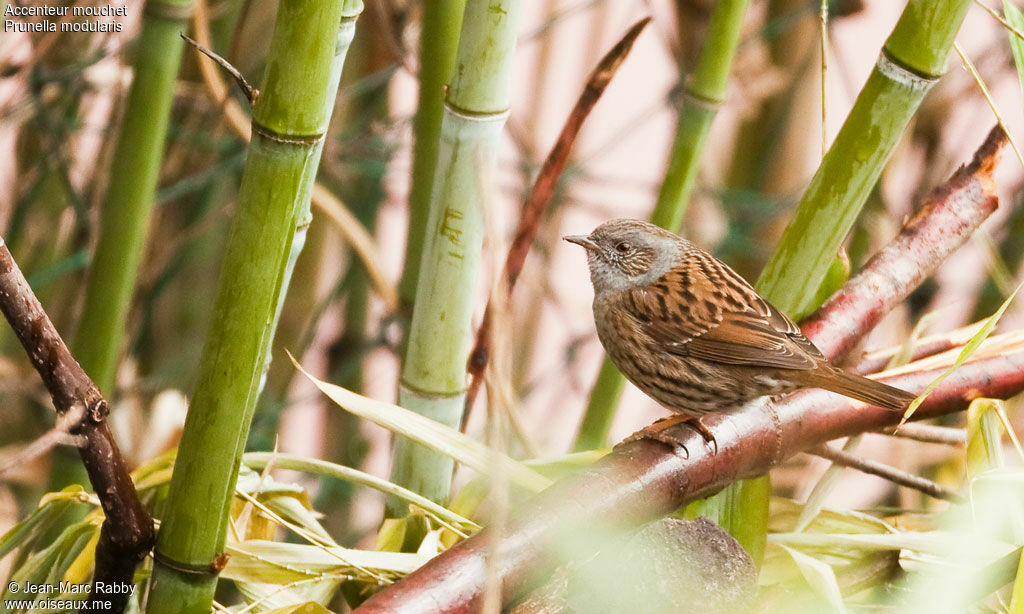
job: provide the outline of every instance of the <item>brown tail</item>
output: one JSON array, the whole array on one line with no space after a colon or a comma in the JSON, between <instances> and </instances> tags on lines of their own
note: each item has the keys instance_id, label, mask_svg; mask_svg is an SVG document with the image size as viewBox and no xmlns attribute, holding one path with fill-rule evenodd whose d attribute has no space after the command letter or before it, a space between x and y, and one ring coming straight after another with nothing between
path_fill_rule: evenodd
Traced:
<instances>
[{"instance_id":1,"label":"brown tail","mask_svg":"<svg viewBox=\"0 0 1024 614\"><path fill-rule=\"evenodd\" d=\"M903 410L917 395L858 375L848 373L837 369L817 369L808 373L813 376L807 384L818 387L874 405L894 410Z\"/></svg>"}]
</instances>

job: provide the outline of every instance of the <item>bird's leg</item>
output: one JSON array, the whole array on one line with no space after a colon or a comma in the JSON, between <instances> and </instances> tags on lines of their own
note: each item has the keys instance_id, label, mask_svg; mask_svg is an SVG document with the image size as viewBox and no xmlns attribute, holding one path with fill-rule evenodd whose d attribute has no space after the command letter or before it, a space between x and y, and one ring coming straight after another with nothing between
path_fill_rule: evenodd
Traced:
<instances>
[{"instance_id":1,"label":"bird's leg","mask_svg":"<svg viewBox=\"0 0 1024 614\"><path fill-rule=\"evenodd\" d=\"M652 439L673 447L681 447L688 452L683 441L666 431L671 427L684 423L689 425L700 434L705 441L713 445L715 453L717 453L717 442L714 435L707 426L702 423L699 417L682 414L673 414L641 429L628 437L623 442L628 442L643 439Z\"/></svg>"}]
</instances>

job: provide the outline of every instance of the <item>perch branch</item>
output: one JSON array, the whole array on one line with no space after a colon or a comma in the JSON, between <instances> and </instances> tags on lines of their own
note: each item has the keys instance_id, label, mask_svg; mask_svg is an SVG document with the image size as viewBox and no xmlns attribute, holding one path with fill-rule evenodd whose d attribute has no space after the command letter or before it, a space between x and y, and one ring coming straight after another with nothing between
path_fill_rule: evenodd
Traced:
<instances>
[{"instance_id":1,"label":"perch branch","mask_svg":"<svg viewBox=\"0 0 1024 614\"><path fill-rule=\"evenodd\" d=\"M497 573L507 605L558 564L558 543L603 527L636 526L662 516L691 501L713 494L732 482L761 475L786 458L838 438L896 425L901 414L871 406L815 388L790 395L775 404L765 400L734 413L705 416L704 423L716 434L717 455L698 433L683 424L666 429L666 436L686 444L686 451L646 439L624 443L591 467L557 483L512 513L500 535L487 529L444 552L402 580L377 593L354 611L360 614L466 613L478 611L486 572ZM937 189L894 239L805 323L804 332L831 360L846 352L972 233L997 206L992 173L1007 137L998 127L992 131L969 165L958 170L948 183ZM961 410L976 396L1004 398L1024 390L1024 348L1003 349L1003 355L978 355L951 375L919 408L913 419L924 419ZM937 368L878 378L906 390L920 391L945 368ZM487 552L497 558L488 565Z\"/></svg>"},{"instance_id":2,"label":"perch branch","mask_svg":"<svg viewBox=\"0 0 1024 614\"><path fill-rule=\"evenodd\" d=\"M689 502L713 494L736 480L756 477L792 455L831 440L898 424L900 414L815 389L795 393L770 407L765 404L735 414L706 417L705 422L716 434L718 451L716 455L699 434L684 426L671 427L671 436L685 443L689 453L645 439L624 444L589 468L552 486L513 513L500 537L487 529L441 554L404 579L383 590L354 611L358 614L424 614L428 612L466 614L477 611L487 564L488 541L498 560L491 565L504 585L506 603L518 597L558 563L558 544L609 528L636 526L664 515ZM963 410L975 396L1007 397L1024 390L1024 348L1011 353L968 362L943 383L916 412L913 419L925 419ZM936 369L884 379L887 383L912 391L922 389L944 369Z\"/></svg>"},{"instance_id":3,"label":"perch branch","mask_svg":"<svg viewBox=\"0 0 1024 614\"><path fill-rule=\"evenodd\" d=\"M96 593L99 584L123 586L132 585L135 569L155 543L153 521L140 502L125 462L106 423L107 405L100 391L73 357L39 302L4 242L0 238L0 308L25 350L48 391L59 416L80 413L82 418L67 430L78 439L78 450L105 515L95 553L95 569L89 597L82 611L95 611L94 598L112 601L114 608L105 611L122 612L127 602L128 593Z\"/></svg>"}]
</instances>

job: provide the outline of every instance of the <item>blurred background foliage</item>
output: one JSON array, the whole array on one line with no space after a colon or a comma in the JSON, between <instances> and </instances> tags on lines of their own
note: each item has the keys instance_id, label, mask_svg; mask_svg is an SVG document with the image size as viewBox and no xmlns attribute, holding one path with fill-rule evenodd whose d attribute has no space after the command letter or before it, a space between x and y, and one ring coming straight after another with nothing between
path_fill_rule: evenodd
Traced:
<instances>
[{"instance_id":1,"label":"blurred background foliage","mask_svg":"<svg viewBox=\"0 0 1024 614\"><path fill-rule=\"evenodd\" d=\"M431 182L415 179L414 127L421 82L448 82L423 39L459 36L457 25L438 17L462 15L459 1L367 0L348 56L317 179L352 215L338 217L317 206L285 303L247 450L283 452L274 479L243 471L234 518L238 523L218 600L257 603L256 610L313 599L341 610L494 518L498 506L478 473L460 468L440 511L418 499L408 526L383 525L383 489L403 510L413 496L388 483L391 433L334 407L287 361L286 349L322 379L374 399L394 402L416 281L405 260L407 238L426 223L408 208L428 206ZM477 320L499 269L525 194L593 65L632 22L647 14L654 18L584 127L502 321L507 366L469 415L465 432L516 460L526 489L593 460L594 454L562 458L572 446L602 357L591 320L585 263L560 236L585 232L611 216L650 217L666 174L677 120L717 3L711 0L535 0L522 3L511 78L511 109L489 178L480 279L471 290ZM766 611L875 610L1024 611L1024 581L1014 589L1015 563L973 569L989 590L966 588L956 602L944 591L939 560L974 540L979 561L1019 554L1024 519L1015 517L976 540L982 510L1022 508L1021 458L1007 435L1024 422L1017 401L981 403L943 425L965 430L966 448L867 434L858 451L971 497L971 511L848 469L822 480L828 462L805 455L773 471L768 544L760 576L759 607ZM734 57L715 121L710 124L679 231L755 281L774 250L828 144L836 134L904 6L883 0L754 0L741 14ZM234 130L187 47L171 93L169 121L153 207L112 383L103 391L113 403L111 418L140 488L159 518L171 460L194 384L246 155L246 141ZM85 286L132 76L143 3L129 2L121 33L4 34L0 38L0 232L65 339L79 339ZM952 53L944 76L924 98L857 219L837 262L854 272L895 233L904 218L978 146L995 119L976 82ZM1024 171L1009 160L996 173L1001 207L972 239L864 341L863 352L916 343L919 337L949 333L992 314L1024 276ZM72 487L76 457L60 447L0 477L0 532L14 528L0 543L0 577L49 561L66 577L87 577L88 535L97 528L94 501ZM0 459L11 458L54 424L47 397L10 331L0 326ZM1012 136L1024 134L1022 91L1007 29L980 6L972 6L956 39L986 82ZM277 3L204 0L212 47L256 83L263 71ZM627 385L606 441L611 444L664 414L654 403ZM374 238L371 257L398 304L386 298L349 241L356 223ZM1021 328L1024 308L1017 302L1002 316L1001 331ZM827 16L826 71L822 72L822 12ZM317 458L364 474L300 463ZM263 564L275 557L296 563L289 568ZM323 561L324 551L349 549ZM269 464L252 455L252 469Z\"/></svg>"}]
</instances>

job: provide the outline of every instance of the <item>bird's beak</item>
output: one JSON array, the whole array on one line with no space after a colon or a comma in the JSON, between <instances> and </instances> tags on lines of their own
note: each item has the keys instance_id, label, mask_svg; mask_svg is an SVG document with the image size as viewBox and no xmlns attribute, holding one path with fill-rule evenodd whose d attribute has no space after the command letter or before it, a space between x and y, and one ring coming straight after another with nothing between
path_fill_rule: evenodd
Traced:
<instances>
[{"instance_id":1,"label":"bird's beak","mask_svg":"<svg viewBox=\"0 0 1024 614\"><path fill-rule=\"evenodd\" d=\"M589 251L594 250L594 251L598 250L598 245L586 235L570 235L563 237L563 240L582 246Z\"/></svg>"}]
</instances>

